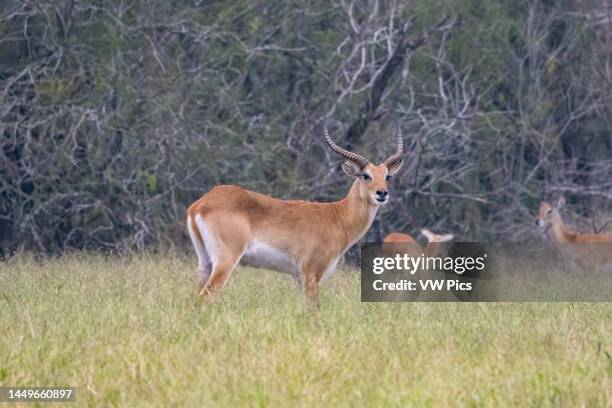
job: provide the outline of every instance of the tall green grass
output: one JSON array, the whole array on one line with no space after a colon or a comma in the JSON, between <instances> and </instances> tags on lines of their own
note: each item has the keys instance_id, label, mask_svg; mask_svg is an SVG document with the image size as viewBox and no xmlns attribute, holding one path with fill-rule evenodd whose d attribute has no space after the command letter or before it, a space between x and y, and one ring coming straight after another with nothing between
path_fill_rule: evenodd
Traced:
<instances>
[{"instance_id":1,"label":"tall green grass","mask_svg":"<svg viewBox=\"0 0 612 408\"><path fill-rule=\"evenodd\" d=\"M77 386L77 405L130 406L317 406L326 405L355 406L612 406L612 306L608 303L459 304L447 303L362 304L359 300L359 278L355 272L339 271L323 285L318 312L303 301L296 284L286 276L267 271L239 268L214 304L195 304L196 283L195 260L181 255L138 255L115 258L89 254L76 254L40 262L23 254L0 263L0 386Z\"/></svg>"}]
</instances>

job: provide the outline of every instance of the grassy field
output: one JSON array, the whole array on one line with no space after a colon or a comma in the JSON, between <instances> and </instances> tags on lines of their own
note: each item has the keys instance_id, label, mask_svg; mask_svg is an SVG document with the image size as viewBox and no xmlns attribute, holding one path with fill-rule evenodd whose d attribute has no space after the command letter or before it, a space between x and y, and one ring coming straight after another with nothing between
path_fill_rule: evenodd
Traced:
<instances>
[{"instance_id":1,"label":"grassy field","mask_svg":"<svg viewBox=\"0 0 612 408\"><path fill-rule=\"evenodd\" d=\"M142 255L117 258L80 254L39 262L25 255L0 263L0 385L26 386L65 385L78 387L76 405L161 406L297 406L457 406L612 406L612 307L611 303L447 304L414 303L394 304L360 304L358 276L355 272L337 272L322 288L321 308L318 312L304 303L294 282L286 276L266 271L238 269L216 303L204 307L193 302L196 289L195 258L175 255Z\"/></svg>"}]
</instances>

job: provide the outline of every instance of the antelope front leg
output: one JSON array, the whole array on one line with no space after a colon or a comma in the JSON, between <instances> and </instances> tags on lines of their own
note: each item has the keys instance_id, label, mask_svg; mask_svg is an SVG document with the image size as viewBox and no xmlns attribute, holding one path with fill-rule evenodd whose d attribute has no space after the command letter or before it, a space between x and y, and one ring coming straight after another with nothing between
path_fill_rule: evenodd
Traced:
<instances>
[{"instance_id":1,"label":"antelope front leg","mask_svg":"<svg viewBox=\"0 0 612 408\"><path fill-rule=\"evenodd\" d=\"M322 277L325 270L326 269L317 262L306 264L302 269L302 279L303 285L302 287L304 296L313 304L318 308L319 306L319 297L320 285L319 283Z\"/></svg>"},{"instance_id":2,"label":"antelope front leg","mask_svg":"<svg viewBox=\"0 0 612 408\"><path fill-rule=\"evenodd\" d=\"M319 283L316 279L308 278L304 283L303 293L307 299L318 307L319 307L319 295L320 287Z\"/></svg>"}]
</instances>

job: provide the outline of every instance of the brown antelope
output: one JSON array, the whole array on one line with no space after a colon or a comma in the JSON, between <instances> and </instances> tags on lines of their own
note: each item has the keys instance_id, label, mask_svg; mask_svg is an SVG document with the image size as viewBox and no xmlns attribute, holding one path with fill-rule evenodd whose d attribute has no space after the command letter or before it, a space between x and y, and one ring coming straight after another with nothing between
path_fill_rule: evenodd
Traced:
<instances>
[{"instance_id":1,"label":"brown antelope","mask_svg":"<svg viewBox=\"0 0 612 408\"><path fill-rule=\"evenodd\" d=\"M565 245L564 249L571 257L575 258L584 265L590 268L594 268L612 261L612 235L608 234L586 233L581 233L568 229L563 222L559 210L565 205L565 201L562 197L554 206L546 202L541 202L540 204L538 216L536 220L536 225L545 231L553 242L572 245Z\"/></svg>"},{"instance_id":2,"label":"brown antelope","mask_svg":"<svg viewBox=\"0 0 612 408\"><path fill-rule=\"evenodd\" d=\"M427 257L437 256L441 249L441 243L449 241L454 238L454 234L435 234L425 227L420 232L427 238L428 242L424 248L422 248L411 235L402 233L391 233L386 236L383 241L385 243L408 244L406 249L411 256L419 256L423 254Z\"/></svg>"},{"instance_id":3,"label":"brown antelope","mask_svg":"<svg viewBox=\"0 0 612 408\"><path fill-rule=\"evenodd\" d=\"M396 152L379 165L372 164L365 157L341 148L332 141L325 126L324 139L331 150L343 158L342 170L355 180L347 195L341 201L326 203L278 199L233 185L216 186L189 207L187 211L187 227L198 258L200 280L199 293L201 298L209 298L225 285L237 263L293 274L302 285L305 296L312 301L317 301L320 281L332 272L341 256L364 235L371 225L378 210L388 199L388 181L402 166L403 141L398 128Z\"/></svg>"},{"instance_id":4,"label":"brown antelope","mask_svg":"<svg viewBox=\"0 0 612 408\"><path fill-rule=\"evenodd\" d=\"M412 236L408 234L395 232L389 234L384 238L383 243L395 245L383 246L383 253L384 255L393 257L398 254L402 255L405 254L411 257L419 257L423 255L428 258L439 256L442 249L442 243L453 239L455 235L449 234L443 234L439 235L433 233L428 229L424 227L421 231L422 235L426 237L428 241L425 247L421 247ZM431 279L436 279L440 277L434 270L430 270L423 267L419 272L419 278L424 280ZM453 296L450 300L456 300Z\"/></svg>"}]
</instances>

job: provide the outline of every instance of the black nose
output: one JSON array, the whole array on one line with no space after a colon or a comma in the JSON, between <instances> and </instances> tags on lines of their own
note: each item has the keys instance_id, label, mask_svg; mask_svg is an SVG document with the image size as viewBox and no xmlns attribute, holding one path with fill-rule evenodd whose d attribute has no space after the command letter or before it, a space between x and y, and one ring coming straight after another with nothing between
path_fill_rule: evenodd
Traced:
<instances>
[{"instance_id":1,"label":"black nose","mask_svg":"<svg viewBox=\"0 0 612 408\"><path fill-rule=\"evenodd\" d=\"M388 191L386 190L378 190L377 189L376 194L381 197L386 197L388 195Z\"/></svg>"}]
</instances>

